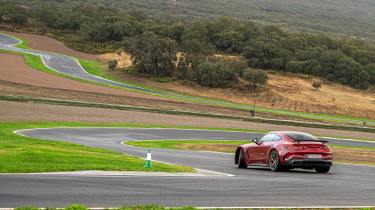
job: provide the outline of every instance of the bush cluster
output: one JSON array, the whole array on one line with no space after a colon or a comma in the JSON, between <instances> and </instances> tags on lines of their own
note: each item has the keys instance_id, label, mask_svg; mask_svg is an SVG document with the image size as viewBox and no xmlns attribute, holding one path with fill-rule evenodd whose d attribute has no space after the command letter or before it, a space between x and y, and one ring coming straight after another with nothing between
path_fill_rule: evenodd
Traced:
<instances>
[{"instance_id":1,"label":"bush cluster","mask_svg":"<svg viewBox=\"0 0 375 210\"><path fill-rule=\"evenodd\" d=\"M212 20L203 20L183 21L176 19L160 20L151 18L139 11L126 12L111 8L105 8L82 4L74 7L65 6L61 7L51 4L45 7L27 9L11 3L0 4L0 23L19 25L42 31L47 31L61 37L69 44L81 50L88 50L92 52L101 52L123 47L131 54L137 71L159 76L169 76L177 73L177 68L184 69L178 72L179 77L189 77L185 67L177 65L176 52L183 52L190 58L202 57L207 60L207 56L211 55L215 52L231 53L243 56L246 60L246 65L254 69L270 69L283 72L291 72L315 75L328 80L360 89L366 89L371 85L375 84L375 48L372 44L354 40L334 39L323 34L292 33L286 32L275 26L261 26L249 21L242 21L225 17ZM205 71L197 71L195 75L200 75L206 78L197 78L198 83L208 86L226 86L233 77L233 73L228 73L228 68L220 64L211 64L199 62L194 59L187 59L185 65L195 69L199 66ZM243 77L243 67L232 67L236 74ZM224 81L217 82L215 78L224 79Z\"/></svg>"}]
</instances>

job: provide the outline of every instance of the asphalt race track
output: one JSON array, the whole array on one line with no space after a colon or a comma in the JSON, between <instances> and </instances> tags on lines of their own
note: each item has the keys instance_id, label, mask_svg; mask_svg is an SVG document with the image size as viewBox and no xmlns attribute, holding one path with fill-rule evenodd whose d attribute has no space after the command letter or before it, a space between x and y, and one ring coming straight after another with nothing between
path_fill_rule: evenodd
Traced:
<instances>
[{"instance_id":1,"label":"asphalt race track","mask_svg":"<svg viewBox=\"0 0 375 210\"><path fill-rule=\"evenodd\" d=\"M99 83L101 83L118 87L126 88L134 90L158 93L158 94L162 94L161 92L155 91L150 90L135 86L116 82L92 75L86 72L75 58L61 54L52 53L43 51L28 49L22 49L15 46L23 42L22 41L10 36L0 33L0 49L30 54L40 56L45 65L49 68L57 72L77 78Z\"/></svg>"},{"instance_id":2,"label":"asphalt race track","mask_svg":"<svg viewBox=\"0 0 375 210\"><path fill-rule=\"evenodd\" d=\"M160 204L168 206L209 206L213 207L298 206L375 206L375 167L344 164L335 164L333 168L329 174L318 174L308 171L272 172L267 169L259 168L237 169L233 163L233 154L191 151L182 151L159 149L152 149L153 159L166 162L187 165L197 168L230 174L235 176L209 177L153 177L131 176L105 177L57 175L0 175L0 207L11 207L27 205L52 206L62 207L72 203L79 203L94 207L111 207L129 204ZM257 137L261 134L251 133L196 130L104 128L57 128L51 129L24 130L16 133L22 135L50 140L64 141L113 150L144 157L147 149L123 145L120 143L126 141L160 139L245 139ZM345 145L358 144L373 146L373 143L332 140L332 143Z\"/></svg>"},{"instance_id":3,"label":"asphalt race track","mask_svg":"<svg viewBox=\"0 0 375 210\"><path fill-rule=\"evenodd\" d=\"M73 77L93 82L134 90L143 92L148 93L174 97L182 99L191 99L191 97L180 94L176 94L172 92L164 91L159 91L129 84L121 83L93 75L88 73L80 64L76 58L60 54L42 51L30 49L25 49L19 48L15 46L23 42L18 39L8 35L0 33L0 49L9 51L25 53L37 56L40 56L44 64L49 68L59 73ZM225 102L221 102L216 100L205 99L201 98L200 101L204 101L217 104L225 104Z\"/></svg>"}]
</instances>

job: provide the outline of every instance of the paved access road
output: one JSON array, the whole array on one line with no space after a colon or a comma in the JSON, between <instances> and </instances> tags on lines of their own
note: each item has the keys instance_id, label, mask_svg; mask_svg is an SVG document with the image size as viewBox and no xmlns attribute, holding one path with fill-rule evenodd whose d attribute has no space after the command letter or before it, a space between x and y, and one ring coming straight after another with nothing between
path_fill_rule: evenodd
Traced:
<instances>
[{"instance_id":1,"label":"paved access road","mask_svg":"<svg viewBox=\"0 0 375 210\"><path fill-rule=\"evenodd\" d=\"M235 175L236 176L211 177L89 177L41 175L0 175L0 207L10 207L26 205L55 206L61 207L71 203L81 203L90 206L118 206L126 204L147 204L151 203L172 206L190 205L195 206L316 206L375 205L375 167L335 164L330 174L317 174L309 171L271 172L266 169L259 168L239 169L234 166L232 154L191 151L182 151L159 149L152 149L154 159L171 163L181 164L203 169ZM144 157L146 150L142 148L121 145L121 141L155 139L246 139L260 136L260 134L252 133L197 130L153 129L97 128L57 128L53 129L25 130L18 133L22 135L46 139L70 142L122 152L133 155ZM358 142L332 140L336 144L361 144Z\"/></svg>"}]
</instances>

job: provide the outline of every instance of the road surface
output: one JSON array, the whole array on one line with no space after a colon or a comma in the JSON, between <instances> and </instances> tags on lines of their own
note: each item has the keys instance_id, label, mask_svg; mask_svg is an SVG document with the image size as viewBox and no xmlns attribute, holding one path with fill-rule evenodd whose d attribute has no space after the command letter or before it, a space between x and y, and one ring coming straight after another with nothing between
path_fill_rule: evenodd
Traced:
<instances>
[{"instance_id":1,"label":"road surface","mask_svg":"<svg viewBox=\"0 0 375 210\"><path fill-rule=\"evenodd\" d=\"M233 163L233 155L220 153L158 149L152 149L153 159L167 162L191 166L197 168L230 174L235 176L211 177L145 177L129 176L115 177L36 175L0 175L0 207L9 207L31 205L61 207L73 203L79 203L94 207L113 207L131 204L159 204L167 206L215 206L219 207L294 206L375 206L375 167L344 164L335 164L329 174L317 174L309 171L275 172L260 168L237 169ZM126 141L160 139L245 139L259 136L261 134L253 133L195 130L118 128L57 128L54 129L19 130L18 134L47 140L72 142L84 145L108 149L142 157L145 156L146 149L123 145L120 143ZM336 144L349 145L362 143L349 141L331 140ZM364 142L364 145L373 144Z\"/></svg>"}]
</instances>

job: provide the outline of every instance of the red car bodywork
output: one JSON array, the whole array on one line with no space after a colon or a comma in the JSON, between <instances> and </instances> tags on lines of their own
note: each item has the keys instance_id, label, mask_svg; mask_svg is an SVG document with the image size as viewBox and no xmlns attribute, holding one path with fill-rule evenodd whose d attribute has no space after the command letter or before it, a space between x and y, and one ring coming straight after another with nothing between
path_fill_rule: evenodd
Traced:
<instances>
[{"instance_id":1,"label":"red car bodywork","mask_svg":"<svg viewBox=\"0 0 375 210\"><path fill-rule=\"evenodd\" d=\"M259 140L255 140L254 143L245 144L238 147L235 154L235 163L239 165L240 168L245 168L249 165L262 165L270 167L272 170L297 168L314 169L318 172L324 173L328 172L332 164L333 155L329 147L325 141L319 140L311 135L305 133L285 131L269 132ZM272 161L272 155L278 159L278 169L271 167ZM299 136L304 136L305 139L295 139ZM278 154L270 154L273 152ZM241 167L241 159L243 161Z\"/></svg>"}]
</instances>

